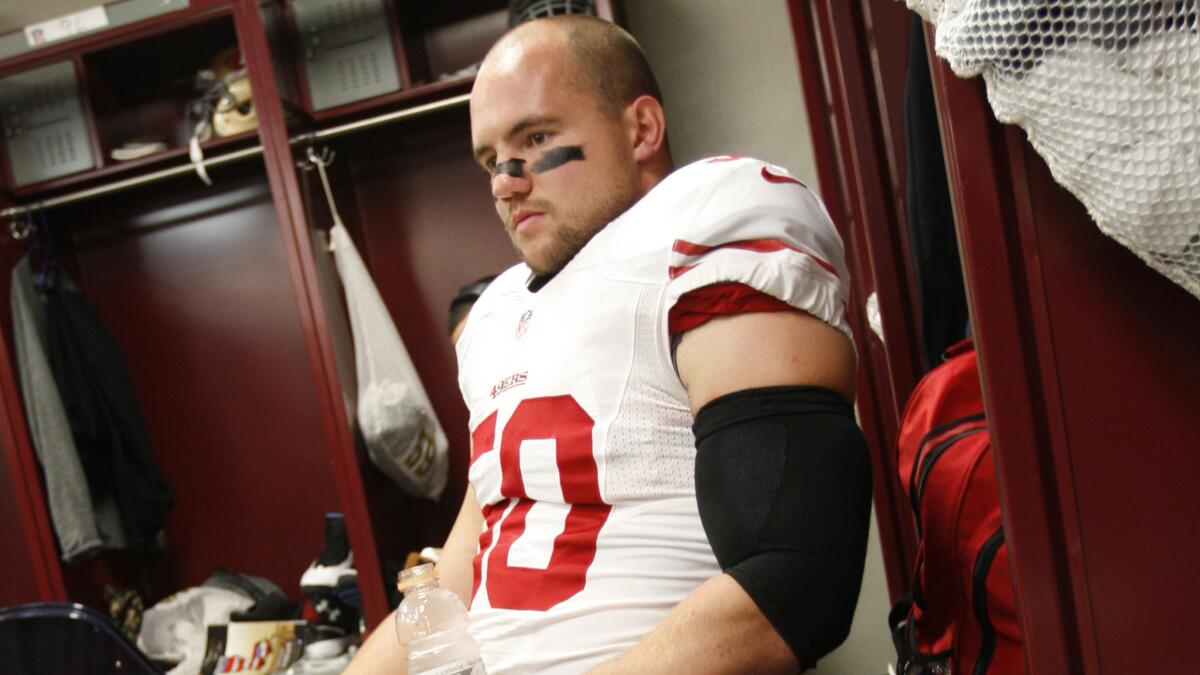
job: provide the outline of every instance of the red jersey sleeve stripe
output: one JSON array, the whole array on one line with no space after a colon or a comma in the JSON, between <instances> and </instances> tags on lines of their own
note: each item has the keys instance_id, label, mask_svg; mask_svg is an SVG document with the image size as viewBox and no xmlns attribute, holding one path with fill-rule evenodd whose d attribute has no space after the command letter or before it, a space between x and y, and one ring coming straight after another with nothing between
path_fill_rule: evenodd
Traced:
<instances>
[{"instance_id":1,"label":"red jersey sleeve stripe","mask_svg":"<svg viewBox=\"0 0 1200 675\"><path fill-rule=\"evenodd\" d=\"M675 279L695 267L694 265L688 265L686 266L670 266L668 269L670 279Z\"/></svg>"},{"instance_id":2,"label":"red jersey sleeve stripe","mask_svg":"<svg viewBox=\"0 0 1200 675\"><path fill-rule=\"evenodd\" d=\"M783 301L744 284L736 283L721 283L701 287L684 294L668 312L668 330L672 336L697 327L718 316L756 312L801 311Z\"/></svg>"},{"instance_id":3,"label":"red jersey sleeve stripe","mask_svg":"<svg viewBox=\"0 0 1200 675\"><path fill-rule=\"evenodd\" d=\"M806 249L775 239L765 239L745 240L730 242L713 246L704 245L676 239L672 247L673 251L685 256L700 256L721 249L735 249L766 253L774 252L782 250L791 250L808 256L836 277L839 276L832 264Z\"/></svg>"},{"instance_id":4,"label":"red jersey sleeve stripe","mask_svg":"<svg viewBox=\"0 0 1200 675\"><path fill-rule=\"evenodd\" d=\"M783 174L776 174L769 171L766 167L762 167L761 172L762 178L769 182L778 184L785 183L793 183L803 187L807 187L803 182L793 177Z\"/></svg>"}]
</instances>

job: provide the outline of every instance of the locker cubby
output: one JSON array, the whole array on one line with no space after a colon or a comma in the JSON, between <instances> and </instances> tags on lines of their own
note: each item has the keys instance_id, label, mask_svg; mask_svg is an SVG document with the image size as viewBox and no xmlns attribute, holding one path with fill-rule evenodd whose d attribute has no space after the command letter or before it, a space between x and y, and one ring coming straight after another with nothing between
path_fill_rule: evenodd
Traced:
<instances>
[{"instance_id":1,"label":"locker cubby","mask_svg":"<svg viewBox=\"0 0 1200 675\"><path fill-rule=\"evenodd\" d=\"M469 454L468 415L457 386L454 349L445 330L449 302L460 287L484 275L499 273L518 260L493 206L486 177L472 159L468 115L464 106L334 139L328 143L336 157L328 172L336 206L388 308L449 441L449 480L438 502L410 497L369 461L361 435L355 434L356 465L381 567L386 574L390 562L403 562L409 552L440 543L448 532L464 495ZM355 355L343 299L343 291L331 257L320 256L316 267L345 400L356 401ZM297 169L313 250L325 251L325 234L333 222L316 170Z\"/></svg>"},{"instance_id":2,"label":"locker cubby","mask_svg":"<svg viewBox=\"0 0 1200 675\"><path fill-rule=\"evenodd\" d=\"M90 101L104 164L111 166L127 164L112 157L113 150L133 141L163 141L169 150L186 150L192 131L187 119L188 104L200 96L195 84L199 70L213 68L214 61L223 50L239 47L232 16L223 15L89 53L83 55L86 91ZM233 138L248 136L254 132L242 132L229 137L214 137L209 145L218 145Z\"/></svg>"},{"instance_id":3,"label":"locker cubby","mask_svg":"<svg viewBox=\"0 0 1200 675\"><path fill-rule=\"evenodd\" d=\"M262 161L252 160L214 169L211 188L186 175L138 188L137 192L112 194L48 211L45 218L55 235L59 259L121 347L158 468L174 491L176 500L166 520L166 549L156 552L105 551L89 561L59 565L67 599L103 609L103 586L139 589L148 604L202 581L221 567L269 578L296 599L299 576L321 548L323 513L343 510L327 470L329 450L324 443L317 393L311 385L298 304L289 280L289 261ZM22 249L11 244L4 247L5 272L14 264ZM8 311L0 313L0 326L11 335L12 321ZM10 341L7 355L16 378L16 355ZM7 293L8 273L0 286Z\"/></svg>"},{"instance_id":4,"label":"locker cubby","mask_svg":"<svg viewBox=\"0 0 1200 675\"><path fill-rule=\"evenodd\" d=\"M497 38L508 29L508 2L504 0L455 0L441 3L397 3L396 8L412 87L416 88L443 83L459 83L472 81L474 75L473 66L477 65Z\"/></svg>"}]
</instances>

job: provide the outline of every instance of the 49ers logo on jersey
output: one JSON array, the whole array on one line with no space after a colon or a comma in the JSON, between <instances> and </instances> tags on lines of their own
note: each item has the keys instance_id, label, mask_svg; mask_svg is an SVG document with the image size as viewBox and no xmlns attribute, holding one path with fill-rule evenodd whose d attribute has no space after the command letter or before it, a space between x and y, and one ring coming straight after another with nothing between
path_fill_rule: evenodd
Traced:
<instances>
[{"instance_id":1,"label":"49ers logo on jersey","mask_svg":"<svg viewBox=\"0 0 1200 675\"><path fill-rule=\"evenodd\" d=\"M527 380L527 371L515 373L503 379L492 388L490 392L490 397L494 399L500 394L514 387L524 384Z\"/></svg>"}]
</instances>

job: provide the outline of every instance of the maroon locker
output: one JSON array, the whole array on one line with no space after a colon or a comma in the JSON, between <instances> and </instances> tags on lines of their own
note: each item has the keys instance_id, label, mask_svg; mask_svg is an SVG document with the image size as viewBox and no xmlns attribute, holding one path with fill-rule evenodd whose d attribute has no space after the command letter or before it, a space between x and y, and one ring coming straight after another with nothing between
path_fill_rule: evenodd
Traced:
<instances>
[{"instance_id":1,"label":"maroon locker","mask_svg":"<svg viewBox=\"0 0 1200 675\"><path fill-rule=\"evenodd\" d=\"M1026 660L1031 673L1188 672L1195 670L1192 637L1200 588L1193 572L1200 546L1193 487L1200 479L1196 414L1200 401L1200 301L1154 271L1097 229L1078 200L1057 184L1020 129L997 124L988 106L982 81L958 79L944 62L930 56L961 252L992 433L1011 558L1026 643ZM851 243L887 241L898 234L893 217L879 217L894 201L896 143L886 142L897 67L894 42L908 21L897 21L892 0L795 0L791 5L826 200L842 207ZM875 245L859 263L877 286L889 340L885 358L869 360L867 381L892 384L897 400L906 397L905 345L894 345L887 316L912 309L903 299L903 249ZM890 580L907 575L904 536L902 520L876 492L881 525ZM886 428L890 420L864 419L864 426ZM881 285L890 281L900 287L887 295ZM875 406L873 413L888 416L887 406Z\"/></svg>"},{"instance_id":2,"label":"maroon locker","mask_svg":"<svg viewBox=\"0 0 1200 675\"><path fill-rule=\"evenodd\" d=\"M998 125L987 109L982 82L958 80L943 61L932 63L969 294L978 336L980 362L994 438L1013 565L1021 600L1029 661L1035 672L1188 672L1195 669L1193 637L1200 584L1194 577L1200 542L1194 487L1200 479L1200 427L1195 412L1200 405L1200 300L1151 269L1096 227L1081 204L1055 181L1020 129Z\"/></svg>"},{"instance_id":3,"label":"maroon locker","mask_svg":"<svg viewBox=\"0 0 1200 675\"><path fill-rule=\"evenodd\" d=\"M889 591L893 601L906 593L916 552L915 529L898 481L892 452L903 405L922 372L914 283L906 241L903 129L901 121L904 76L907 59L908 12L902 4L890 2L843 2L839 0L790 0L789 5L823 199L844 238L853 280L850 317L860 358L857 401L860 420L873 451L875 506ZM867 327L865 307L872 293L878 298L885 340Z\"/></svg>"}]
</instances>

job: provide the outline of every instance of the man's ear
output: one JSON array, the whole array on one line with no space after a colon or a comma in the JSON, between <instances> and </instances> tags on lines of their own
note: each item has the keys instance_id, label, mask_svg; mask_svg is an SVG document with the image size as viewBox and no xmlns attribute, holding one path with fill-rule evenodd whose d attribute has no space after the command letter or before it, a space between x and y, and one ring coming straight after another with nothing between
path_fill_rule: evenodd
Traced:
<instances>
[{"instance_id":1,"label":"man's ear","mask_svg":"<svg viewBox=\"0 0 1200 675\"><path fill-rule=\"evenodd\" d=\"M639 162L648 161L657 155L665 141L665 116L662 105L652 96L642 95L629 104L626 109L625 114L634 159Z\"/></svg>"}]
</instances>

